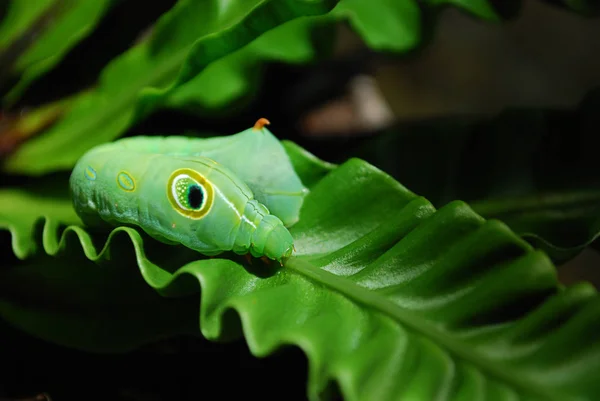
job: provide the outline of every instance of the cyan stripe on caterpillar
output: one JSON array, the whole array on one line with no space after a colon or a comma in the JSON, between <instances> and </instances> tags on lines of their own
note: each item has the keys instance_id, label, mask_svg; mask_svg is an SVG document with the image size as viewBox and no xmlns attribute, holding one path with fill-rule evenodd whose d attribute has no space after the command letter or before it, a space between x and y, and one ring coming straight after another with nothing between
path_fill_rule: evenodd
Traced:
<instances>
[{"instance_id":1,"label":"cyan stripe on caterpillar","mask_svg":"<svg viewBox=\"0 0 600 401\"><path fill-rule=\"evenodd\" d=\"M264 126L268 121L261 118L254 127L235 135L206 139L178 137L133 137L98 146L90 150L78 161L71 174L70 185L75 210L87 225L123 225L138 226L154 238L165 243L180 243L205 255L212 256L227 251L259 257L265 256L283 263L293 252L293 239L286 227L297 221L301 204L307 191L296 174L281 144Z\"/></svg>"}]
</instances>

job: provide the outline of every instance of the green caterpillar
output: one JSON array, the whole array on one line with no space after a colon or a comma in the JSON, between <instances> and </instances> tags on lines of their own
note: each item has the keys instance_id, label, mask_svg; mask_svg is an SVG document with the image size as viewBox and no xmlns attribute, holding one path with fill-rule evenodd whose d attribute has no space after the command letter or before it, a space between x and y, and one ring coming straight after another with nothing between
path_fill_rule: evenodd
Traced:
<instances>
[{"instance_id":1,"label":"green caterpillar","mask_svg":"<svg viewBox=\"0 0 600 401\"><path fill-rule=\"evenodd\" d=\"M92 226L130 225L139 227L155 239L168 244L182 244L207 256L213 256L228 251L276 260L281 263L292 255L294 248L293 238L287 228L297 221L304 197L308 191L297 176L281 144L264 126L269 123L267 119L259 119L254 127L235 135L205 139L176 136L168 137L131 137L95 147L80 158L73 170L70 179L70 189L75 210L85 224Z\"/></svg>"}]
</instances>

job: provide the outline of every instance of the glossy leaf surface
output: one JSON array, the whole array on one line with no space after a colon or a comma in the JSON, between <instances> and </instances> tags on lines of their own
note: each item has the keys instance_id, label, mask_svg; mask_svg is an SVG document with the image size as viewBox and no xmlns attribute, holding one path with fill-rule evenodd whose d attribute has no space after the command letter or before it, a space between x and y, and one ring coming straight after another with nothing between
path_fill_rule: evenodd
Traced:
<instances>
[{"instance_id":1,"label":"glossy leaf surface","mask_svg":"<svg viewBox=\"0 0 600 401\"><path fill-rule=\"evenodd\" d=\"M133 285L115 286L113 279L137 270L148 285L164 296L164 308L200 289L200 331L208 339L227 339L243 334L253 354L264 357L283 345L296 344L309 358L309 398L317 400L332 379L337 381L346 400L412 399L417 400L595 400L599 394L600 344L596 334L600 326L600 300L591 285L581 284L564 289L557 284L555 268L544 253L533 249L502 223L483 219L462 202L451 202L437 211L427 200L412 193L389 176L361 160L352 159L336 167L318 161L289 142L285 146L299 174L311 190L302 208L300 221L292 227L298 253L282 268L257 262L247 265L235 257L199 258L187 250L156 243L132 228L118 228L109 235L88 233L76 224L61 232L57 223L70 224L70 214L60 215L45 207L23 202L24 218L12 213L1 216L1 226L13 225L16 254L29 259L31 252L21 246L35 240L29 224L39 216L46 215L43 237L44 250L55 258L28 270L18 264L0 274L3 288L16 288L0 302L0 315L18 327L57 342L87 349L123 349L118 336L98 336L65 319L75 305L111 329L112 317L93 305L107 302L105 298L87 297L88 304L76 302L90 292L105 291L112 305L117 305L124 290L133 298L143 286ZM119 332L131 330L129 346L173 332L186 332L188 326L178 320L199 321L183 306L169 327L148 322L142 335L131 322ZM59 278L46 284L57 291L45 291L33 300L24 297L27 288L39 288L36 279L47 274ZM138 308L147 319L152 319L151 307L160 300L144 294L153 302L125 303L126 308ZM69 273L76 262L81 279L71 281ZM0 205L5 205L12 191L6 190L0 194ZM69 199L59 197L52 202L66 208ZM100 261L100 265L83 261L81 248L88 259ZM163 319L167 309L156 310L156 319ZM42 309L53 304L52 314ZM86 283L85 292L76 282Z\"/></svg>"}]
</instances>

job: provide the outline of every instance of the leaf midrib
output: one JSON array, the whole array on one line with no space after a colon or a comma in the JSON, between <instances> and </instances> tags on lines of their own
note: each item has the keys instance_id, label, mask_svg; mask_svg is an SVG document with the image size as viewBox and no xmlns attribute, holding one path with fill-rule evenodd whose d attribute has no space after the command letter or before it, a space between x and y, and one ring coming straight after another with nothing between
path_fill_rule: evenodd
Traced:
<instances>
[{"instance_id":1,"label":"leaf midrib","mask_svg":"<svg viewBox=\"0 0 600 401\"><path fill-rule=\"evenodd\" d=\"M286 268L321 284L358 303L362 304L388 316L399 323L428 338L438 345L444 348L449 352L483 370L500 380L514 387L520 388L529 393L537 395L551 401L574 401L574 397L559 393L555 389L551 390L541 387L536 383L523 378L524 375L506 373L514 371L514 367L509 367L497 361L491 361L479 353L473 351L473 347L465 347L462 342L452 338L452 334L441 330L426 320L420 318L410 310L403 308L381 295L357 285L348 279L335 275L317 267L299 258L294 257L288 260Z\"/></svg>"}]
</instances>

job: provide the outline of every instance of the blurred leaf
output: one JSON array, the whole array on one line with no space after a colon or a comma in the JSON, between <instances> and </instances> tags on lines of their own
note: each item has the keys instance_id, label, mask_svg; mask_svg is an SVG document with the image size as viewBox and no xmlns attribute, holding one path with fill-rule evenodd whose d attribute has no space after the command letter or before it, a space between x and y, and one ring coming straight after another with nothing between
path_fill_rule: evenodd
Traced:
<instances>
[{"instance_id":1,"label":"blurred leaf","mask_svg":"<svg viewBox=\"0 0 600 401\"><path fill-rule=\"evenodd\" d=\"M190 295L191 286L201 284L200 330L209 339L230 339L244 334L253 355L267 356L283 345L296 344L305 352L309 361L309 399L324 399L330 380L336 380L345 400L429 399L514 399L560 401L594 401L600 389L597 373L600 368L599 341L600 303L597 292L586 283L563 289L557 284L555 268L542 252L536 251L499 221L485 221L462 202L453 202L436 211L426 199L417 196L384 173L360 160L352 159L335 168L320 163L299 148L288 144L287 148L302 179L327 174L313 184L301 212L301 219L292 229L298 253L282 268L241 264L236 257L190 259L195 253L155 242L132 228L116 228L105 241L96 241L80 226L70 226L59 236L56 227L61 217L47 217L43 244L53 263L33 267L13 266L0 272L0 315L9 322L40 337L77 347L103 350L122 349L125 336L128 347L146 342L149 337L184 331L198 320L186 306L176 311L173 297ZM142 278L158 292L171 298L154 297L135 281L133 252ZM23 205L32 217L42 216L43 209ZM82 264L81 247L88 259L100 261L102 265ZM116 239L126 233L131 240Z\"/></svg>"},{"instance_id":2,"label":"blurred leaf","mask_svg":"<svg viewBox=\"0 0 600 401\"><path fill-rule=\"evenodd\" d=\"M213 63L189 82L179 87L163 99L156 98L156 102L161 101L161 106L187 110L196 114L212 114L216 111L230 105L236 100L256 92L261 80L269 78L263 76L261 67L270 62L293 64L305 64L318 59L323 42L328 42L335 27L341 22L348 22L371 49L383 51L405 52L417 47L421 38L421 13L415 0L375 0L368 2L357 0L341 0L328 14L310 17L303 17L286 23L260 36L243 48Z\"/></svg>"},{"instance_id":3,"label":"blurred leaf","mask_svg":"<svg viewBox=\"0 0 600 401\"><path fill-rule=\"evenodd\" d=\"M50 256L36 257L19 264L1 274L0 289L0 307L2 318L18 328L49 341L72 348L102 352L121 352L132 351L141 345L151 343L166 337L183 334L197 334L197 323L188 317L198 313L198 298L183 297L176 299L165 299L147 285L137 270L128 268L135 262L131 254L122 253L116 263L101 265L88 260L80 250L80 256L71 251L68 258L57 259ZM73 234L73 239L65 241L76 241L77 237ZM107 337L113 338L107 343Z\"/></svg>"},{"instance_id":4,"label":"blurred leaf","mask_svg":"<svg viewBox=\"0 0 600 401\"><path fill-rule=\"evenodd\" d=\"M52 6L61 0L36 0L35 7L32 7L32 3L27 0L10 0L8 3L8 9L2 20L0 20L0 51L3 51L22 34L41 16L52 8Z\"/></svg>"},{"instance_id":5,"label":"blurred leaf","mask_svg":"<svg viewBox=\"0 0 600 401\"><path fill-rule=\"evenodd\" d=\"M339 151L333 161L344 160L349 154L363 158L388 172L414 190L430 199L436 207L440 207L457 198L466 201L483 217L500 219L533 244L545 250L558 264L572 258L600 236L600 179L597 166L597 158L600 139L596 132L600 122L597 111L600 99L600 92L596 91L588 96L577 110L569 111L512 110L485 120L470 118L444 118L436 121L402 124L377 137L357 141L351 146Z\"/></svg>"},{"instance_id":6,"label":"blurred leaf","mask_svg":"<svg viewBox=\"0 0 600 401\"><path fill-rule=\"evenodd\" d=\"M48 27L38 34L34 42L16 61L13 68L13 73L21 74L20 80L4 98L4 106L17 100L30 83L58 64L65 54L92 31L108 9L113 4L112 0L63 0L58 2L62 10L50 16L51 20ZM26 3L29 9L38 8L31 6L31 0L17 0L16 3Z\"/></svg>"},{"instance_id":7,"label":"blurred leaf","mask_svg":"<svg viewBox=\"0 0 600 401\"><path fill-rule=\"evenodd\" d=\"M100 351L127 351L166 336L196 333L197 324L185 316L190 313L197 314L197 299L183 299L166 300L146 285L138 270L130 268L136 263L131 247L126 246L117 248L115 243L103 255L110 263L93 263L89 251L81 252L80 239L93 248L92 241L106 241L106 236L92 237L77 226L82 224L72 206L65 179L64 183L38 180L27 189L12 189L0 190L0 228L11 231L13 251L19 259L28 259L0 273L0 308L2 317L21 329L48 340L70 347ZM58 258L39 252L37 240L41 217L45 223L41 237L43 249L70 248ZM63 234L60 244L56 243L59 228L71 224L70 234ZM112 337L112 341L106 342L106 337ZM175 256L176 263L183 260ZM109 253L118 257L111 259Z\"/></svg>"},{"instance_id":8,"label":"blurred leaf","mask_svg":"<svg viewBox=\"0 0 600 401\"><path fill-rule=\"evenodd\" d=\"M197 114L213 114L216 110L224 108L239 98L255 92L262 77L261 66L269 62L276 62L292 64L307 63L316 59L318 52L314 39L315 31L320 28L334 28L339 22L348 22L369 48L377 51L406 52L414 49L421 43L422 29L422 15L418 4L413 0L375 0L368 2L357 0L340 0L336 7L326 15L300 18L282 25L262 35L246 46L228 56L214 62L194 79L178 88L164 99L162 106L180 109L186 109ZM468 10L480 17L493 20L497 18L488 2L483 0L477 2L459 1L431 1L431 5L436 6L443 3L449 3ZM319 34L318 39L325 42L330 36L326 34Z\"/></svg>"},{"instance_id":9,"label":"blurred leaf","mask_svg":"<svg viewBox=\"0 0 600 401\"><path fill-rule=\"evenodd\" d=\"M213 113L218 110L230 105L233 101L255 91L262 77L261 68L264 64L270 61L285 62L291 64L298 64L310 62L317 57L318 50L311 36L318 25L325 26L326 19L322 17L302 17L288 22L265 33L246 46L208 65L206 69L200 73L193 79L179 87L161 101L160 105L168 108L183 109L199 114Z\"/></svg>"},{"instance_id":10,"label":"blurred leaf","mask_svg":"<svg viewBox=\"0 0 600 401\"><path fill-rule=\"evenodd\" d=\"M418 4L413 0L376 0L367 2L359 0L343 0L333 12L334 17L348 19L352 27L358 32L369 47L376 50L401 52L411 50L420 42L421 30L421 17Z\"/></svg>"},{"instance_id":11,"label":"blurred leaf","mask_svg":"<svg viewBox=\"0 0 600 401\"><path fill-rule=\"evenodd\" d=\"M366 3L355 0L342 0L327 14L323 14L335 3L303 5L304 9L290 8L298 18L294 18L282 10L279 21L269 19L271 26L263 25L241 42L227 42L229 47L220 46L233 31L221 30L251 10L230 5L214 22L212 10L217 1L210 6L182 0L173 10L162 18L149 42L136 47L109 65L105 71L98 91L87 99L60 123L41 138L26 144L7 161L6 171L34 174L72 167L77 158L92 146L118 137L134 122L138 121L157 108L166 107L211 114L254 92L260 83L261 67L267 62L306 63L316 59L322 45L330 36L328 31L341 21L348 21L373 50L404 52L415 48L421 40L421 14L418 4L413 0L390 1L382 0ZM464 7L485 17L486 2L457 2L457 6ZM41 159L36 155L49 149L57 149L56 156ZM260 21L257 15L246 14L246 21ZM81 132L92 133L83 140L78 140ZM199 12L192 7L208 7L209 11ZM251 12L258 13L271 6L265 5ZM190 44L195 37L202 37L192 48ZM196 19L200 14L207 20L202 24ZM185 62L184 57L190 48L191 53ZM207 32L222 32L204 36ZM316 34L321 42L313 41ZM68 146L69 152L59 150ZM244 23L237 26L243 31Z\"/></svg>"},{"instance_id":12,"label":"blurred leaf","mask_svg":"<svg viewBox=\"0 0 600 401\"><path fill-rule=\"evenodd\" d=\"M162 92L153 96L154 108L159 106L189 110L195 113L213 113L217 109L227 106L242 96L255 92L262 76L261 67L266 63L275 61L291 64L307 63L316 59L323 41L329 41L331 29L341 21L349 21L370 47L374 49L400 52L410 50L418 44L420 37L420 15L418 5L412 0L391 1L387 0L375 0L369 3L353 0L341 0L328 14L300 18L290 21L263 34L244 47L210 65L193 79L170 92Z\"/></svg>"},{"instance_id":13,"label":"blurred leaf","mask_svg":"<svg viewBox=\"0 0 600 401\"><path fill-rule=\"evenodd\" d=\"M20 143L38 134L54 124L77 100L84 93L81 93L52 102L35 109L30 110L24 109L17 113L6 113L0 114L0 157L4 157L12 152L18 147Z\"/></svg>"},{"instance_id":14,"label":"blurred leaf","mask_svg":"<svg viewBox=\"0 0 600 401\"><path fill-rule=\"evenodd\" d=\"M262 33L276 26L299 16L325 13L335 5L335 0L280 0L224 1L180 0L175 7L161 17L150 39L136 46L113 61L103 71L98 88L82 98L64 118L42 135L27 142L7 159L4 167L6 171L35 175L72 167L78 158L92 146L111 140L123 133L134 120L148 113L155 105L155 98L163 96L193 78L212 62L242 47Z\"/></svg>"},{"instance_id":15,"label":"blurred leaf","mask_svg":"<svg viewBox=\"0 0 600 401\"><path fill-rule=\"evenodd\" d=\"M572 10L584 15L595 16L600 12L600 4L595 0L562 0L562 4Z\"/></svg>"},{"instance_id":16,"label":"blurred leaf","mask_svg":"<svg viewBox=\"0 0 600 401\"><path fill-rule=\"evenodd\" d=\"M198 314L198 301L196 297L192 298L165 299L148 286L140 276L139 270L131 269L134 260L133 255L121 253L118 261L103 266L88 260L80 250L80 256L71 251L68 258L36 257L14 266L0 274L0 313L3 319L20 329L42 338L68 347L99 352L126 352L163 338L183 334L197 334L197 322L188 317ZM66 242L77 241L77 236L73 235Z\"/></svg>"},{"instance_id":17,"label":"blurred leaf","mask_svg":"<svg viewBox=\"0 0 600 401\"><path fill-rule=\"evenodd\" d=\"M260 67L266 63L274 61L287 64L307 63L316 59L318 52L314 38L317 28L333 28L340 22L347 21L371 49L379 51L407 52L417 47L421 41L422 21L421 11L417 2L413 0L375 0L368 2L357 0L340 0L336 7L326 15L299 18L284 24L260 36L248 45L208 66L205 70L188 83L180 86L164 99L162 106L181 109L187 109L196 113L213 113L218 109L223 108L239 98L255 91L262 77ZM429 2L434 6L444 3L449 3L468 10L482 18L497 20L494 10L486 0L480 0L475 2L455 0L434 1ZM328 40L329 35L321 34L317 36L320 42Z\"/></svg>"},{"instance_id":18,"label":"blurred leaf","mask_svg":"<svg viewBox=\"0 0 600 401\"><path fill-rule=\"evenodd\" d=\"M495 10L491 0L425 0L426 3L434 5L441 5L445 4L454 6L462 8L472 13L476 16L480 18L492 21L499 21L500 19L497 14ZM503 0L506 1L510 0Z\"/></svg>"},{"instance_id":19,"label":"blurred leaf","mask_svg":"<svg viewBox=\"0 0 600 401\"><path fill-rule=\"evenodd\" d=\"M503 220L514 231L534 245L545 250L550 256L558 262L563 262L569 260L595 241L600 235L600 190L591 190L587 192L563 191L555 194L541 193L528 197L484 200L471 203L472 208L483 216Z\"/></svg>"}]
</instances>

